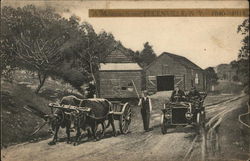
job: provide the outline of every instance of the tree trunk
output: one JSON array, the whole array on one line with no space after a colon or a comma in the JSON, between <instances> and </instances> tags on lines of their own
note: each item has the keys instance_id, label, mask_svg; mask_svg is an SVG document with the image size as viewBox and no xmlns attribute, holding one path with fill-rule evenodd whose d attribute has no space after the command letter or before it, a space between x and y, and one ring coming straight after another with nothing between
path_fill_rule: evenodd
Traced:
<instances>
[{"instance_id":1,"label":"tree trunk","mask_svg":"<svg viewBox=\"0 0 250 161\"><path fill-rule=\"evenodd\" d=\"M91 63L90 61L90 65L91 75L94 82L95 88L95 92L97 99L99 96L97 84L97 82L93 72L93 68Z\"/></svg>"},{"instance_id":2,"label":"tree trunk","mask_svg":"<svg viewBox=\"0 0 250 161\"><path fill-rule=\"evenodd\" d=\"M39 83L39 84L35 92L37 95L44 84L47 77L47 76L45 73L44 75L40 73L38 73Z\"/></svg>"}]
</instances>

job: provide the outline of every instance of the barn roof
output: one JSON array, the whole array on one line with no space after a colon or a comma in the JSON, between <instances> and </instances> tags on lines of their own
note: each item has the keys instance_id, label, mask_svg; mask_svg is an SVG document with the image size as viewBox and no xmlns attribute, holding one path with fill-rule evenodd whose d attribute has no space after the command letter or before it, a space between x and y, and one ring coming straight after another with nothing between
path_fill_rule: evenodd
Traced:
<instances>
[{"instance_id":1,"label":"barn roof","mask_svg":"<svg viewBox=\"0 0 250 161\"><path fill-rule=\"evenodd\" d=\"M100 69L98 70L103 71L128 71L126 70L135 71L142 70L142 68L136 63L104 63L106 64L101 63L100 65Z\"/></svg>"},{"instance_id":2,"label":"barn roof","mask_svg":"<svg viewBox=\"0 0 250 161\"><path fill-rule=\"evenodd\" d=\"M182 56L177 55L166 52L164 52L156 58L153 62L146 67L146 69L148 68L158 60L156 59L158 59L163 56L166 55L167 55L184 66L188 68L193 69L204 70L197 65L193 63L193 62L186 58Z\"/></svg>"},{"instance_id":3,"label":"barn roof","mask_svg":"<svg viewBox=\"0 0 250 161\"><path fill-rule=\"evenodd\" d=\"M105 59L105 62L108 63L133 63L132 59L129 57L128 56L126 52L127 51L125 51L121 49L117 48L111 52Z\"/></svg>"}]
</instances>

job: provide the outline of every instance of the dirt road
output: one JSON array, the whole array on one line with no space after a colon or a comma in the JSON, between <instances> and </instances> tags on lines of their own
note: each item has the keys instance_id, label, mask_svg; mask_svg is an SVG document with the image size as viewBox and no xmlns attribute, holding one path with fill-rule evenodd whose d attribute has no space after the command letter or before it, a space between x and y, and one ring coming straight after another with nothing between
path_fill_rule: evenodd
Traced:
<instances>
[{"instance_id":1,"label":"dirt road","mask_svg":"<svg viewBox=\"0 0 250 161\"><path fill-rule=\"evenodd\" d=\"M140 160L146 161L157 160L182 160L190 149L191 144L196 136L195 130L192 126L182 127L175 129L170 129L167 135L161 135L160 124L160 117L162 104L163 102L159 100L153 100L154 112L153 110L151 124L153 130L149 132L144 132L142 129L142 122L139 113L139 108L135 106L133 121L131 125L130 133L126 135L118 135L117 137L113 137L107 134L105 138L97 142L91 141L84 141L80 145L76 146L64 142L60 142L53 146L46 144L51 140L46 140L35 143L26 143L13 146L2 150L2 161L32 161L30 160L38 161L64 161L83 160L90 161L117 160L124 161L131 160L135 161ZM200 154L195 154L192 159L200 160ZM215 108L210 107L208 110L213 109L210 118L213 115ZM201 146L196 146L198 152L200 147ZM241 100L237 100L235 104ZM232 102L228 102L230 105Z\"/></svg>"}]
</instances>

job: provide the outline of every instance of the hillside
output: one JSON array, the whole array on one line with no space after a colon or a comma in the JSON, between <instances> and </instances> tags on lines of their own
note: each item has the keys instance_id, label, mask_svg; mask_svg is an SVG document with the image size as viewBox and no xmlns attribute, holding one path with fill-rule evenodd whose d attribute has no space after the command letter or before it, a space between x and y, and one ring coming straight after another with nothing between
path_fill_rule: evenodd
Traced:
<instances>
[{"instance_id":1,"label":"hillside","mask_svg":"<svg viewBox=\"0 0 250 161\"><path fill-rule=\"evenodd\" d=\"M48 105L50 102L54 102L60 100L64 96L73 94L79 97L82 97L71 86L56 80L48 79L45 83L44 87L42 87L41 91L38 95L34 93L36 87L38 82L35 77L30 74L23 71L19 71L15 73L15 80L11 83L1 80L1 98L0 102L1 106L1 123L2 127L1 130L2 138L1 148L14 144L23 142L28 141L34 141L43 138L50 137L47 131L49 127L46 126L34 136L30 136L40 124L44 122L42 119L25 110L23 107L26 105L31 105L35 107L48 114L52 113Z\"/></svg>"},{"instance_id":2,"label":"hillside","mask_svg":"<svg viewBox=\"0 0 250 161\"><path fill-rule=\"evenodd\" d=\"M31 138L30 135L35 129L39 125L43 122L43 120L32 114L26 111L23 107L28 104L32 105L45 112L49 114L49 109L47 106L49 102L48 100L39 96L35 95L33 91L23 85L13 84L4 82L0 84L2 85L1 94L1 107L2 111L1 116L2 132L1 130L2 138L1 148L5 147L14 143L19 143L30 140L35 140L44 137L48 136L47 129L48 131L48 127L43 128L38 134Z\"/></svg>"}]
</instances>

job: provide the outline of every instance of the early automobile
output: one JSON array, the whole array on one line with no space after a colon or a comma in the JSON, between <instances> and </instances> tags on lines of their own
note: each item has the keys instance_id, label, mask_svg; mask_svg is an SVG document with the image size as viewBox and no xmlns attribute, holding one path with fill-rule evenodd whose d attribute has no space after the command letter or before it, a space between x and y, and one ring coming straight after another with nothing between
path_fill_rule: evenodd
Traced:
<instances>
[{"instance_id":1,"label":"early automobile","mask_svg":"<svg viewBox=\"0 0 250 161\"><path fill-rule=\"evenodd\" d=\"M201 93L202 99L193 98L188 100L189 101L183 101L169 102L165 104L162 110L161 123L161 130L163 134L166 134L168 128L175 127L181 125L183 126L191 124L194 125L200 130L205 127L205 111L203 106L203 102L206 96L206 94ZM178 98L175 99L178 100Z\"/></svg>"}]
</instances>

